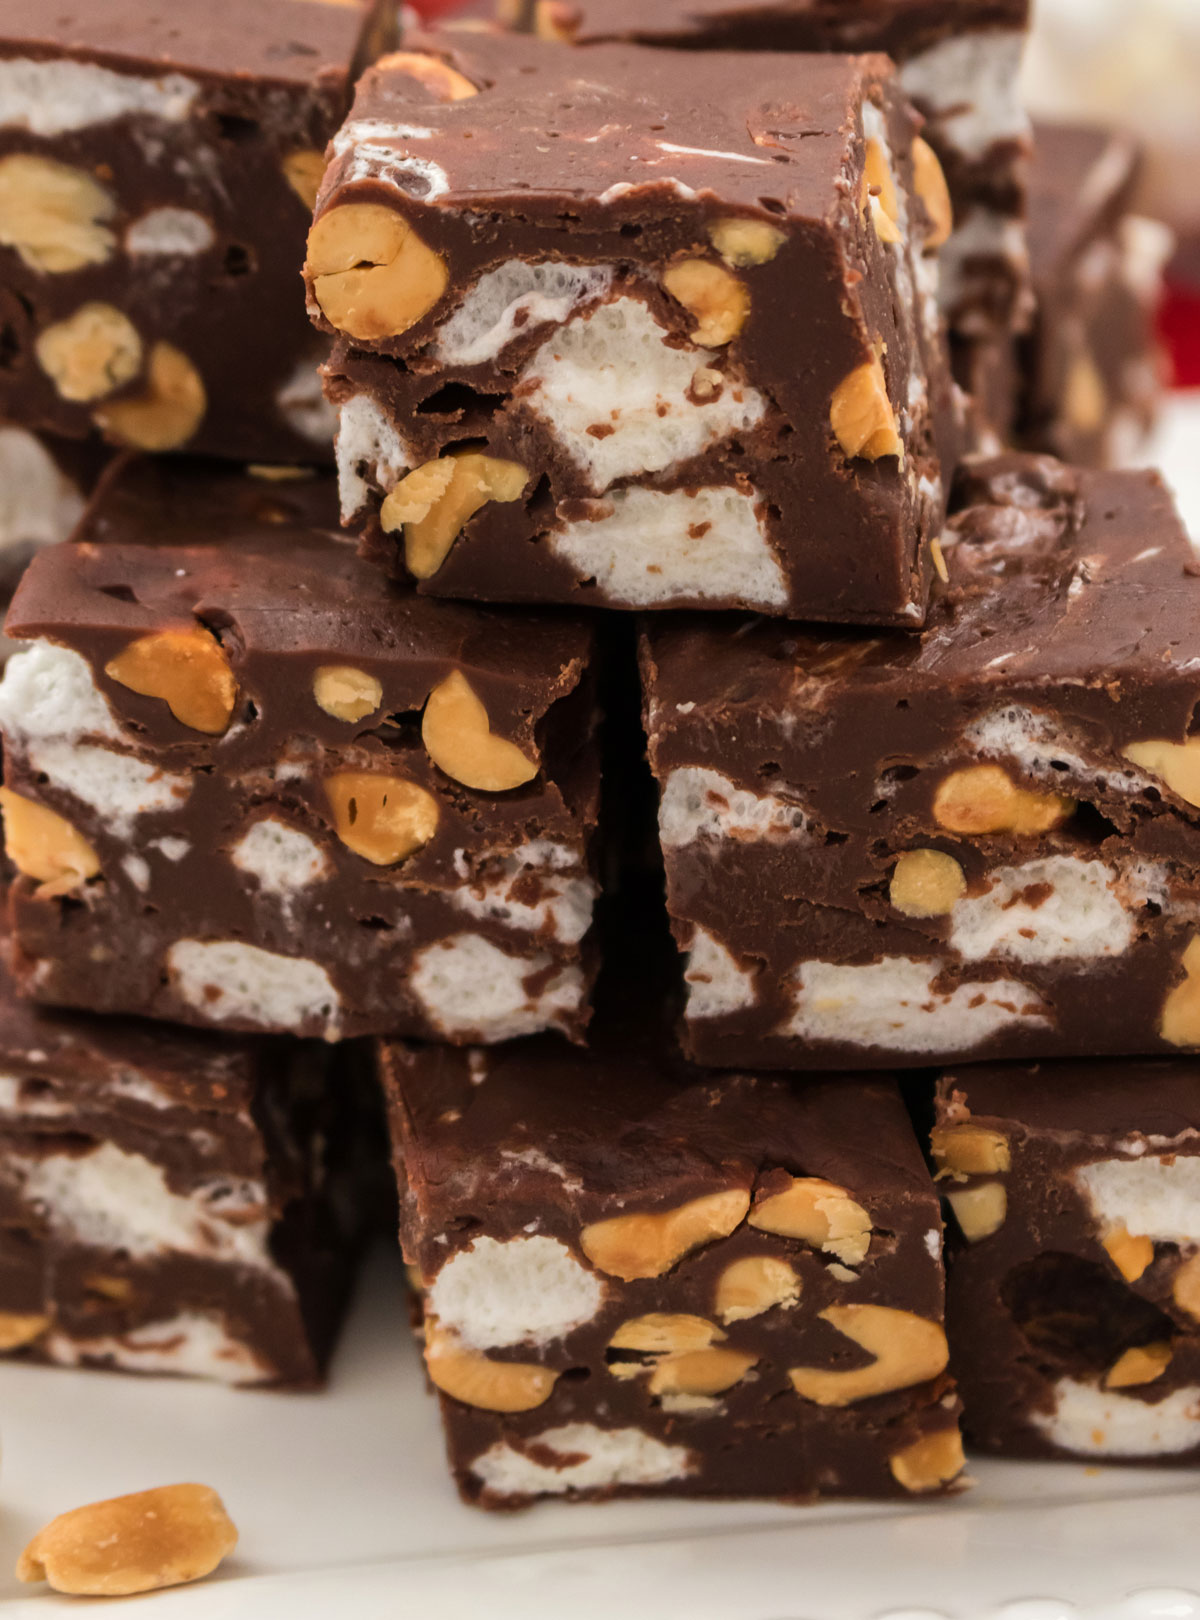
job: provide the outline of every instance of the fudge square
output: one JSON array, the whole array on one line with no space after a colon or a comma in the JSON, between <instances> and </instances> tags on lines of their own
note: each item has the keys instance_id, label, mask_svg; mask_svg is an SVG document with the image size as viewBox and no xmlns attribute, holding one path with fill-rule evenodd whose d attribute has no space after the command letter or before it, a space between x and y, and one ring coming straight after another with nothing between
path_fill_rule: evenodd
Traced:
<instances>
[{"instance_id":1,"label":"fudge square","mask_svg":"<svg viewBox=\"0 0 1200 1620\"><path fill-rule=\"evenodd\" d=\"M377 1109L365 1074L343 1061L350 1049L167 1029L139 1021L42 1012L20 1001L6 971L0 985L0 1352L52 1363L203 1376L235 1384L318 1383L341 1321L361 1242L377 1208L382 1156Z\"/></svg>"},{"instance_id":2,"label":"fudge square","mask_svg":"<svg viewBox=\"0 0 1200 1620\"><path fill-rule=\"evenodd\" d=\"M942 1320L941 1230L937 1199L894 1082L849 1078L804 1082L741 1074L709 1076L655 1058L643 1031L579 1051L550 1036L475 1050L381 1042L382 1068L401 1195L401 1242L423 1290L425 1366L440 1395L451 1466L464 1497L489 1507L519 1506L541 1495L593 1498L632 1493L767 1497L900 1496L944 1491L961 1471L963 1459Z\"/></svg>"},{"instance_id":3,"label":"fudge square","mask_svg":"<svg viewBox=\"0 0 1200 1620\"><path fill-rule=\"evenodd\" d=\"M1130 458L1153 426L1162 383L1162 359L1154 326L1162 288L1161 273L1172 243L1167 227L1134 213L1132 203L1142 167L1137 143L1125 133L1088 126L1038 124L1031 185L1029 240L1037 306L1034 330L1021 343L1024 394L1018 433L1021 443L1083 465L1110 465Z\"/></svg>"},{"instance_id":4,"label":"fudge square","mask_svg":"<svg viewBox=\"0 0 1200 1620\"><path fill-rule=\"evenodd\" d=\"M721 56L609 46L581 55L517 35L445 34L383 61L365 76L323 182L308 250L310 309L322 330L341 333L329 370L329 394L340 406L338 453L345 520L363 534L366 554L433 595L646 608L744 606L775 614L912 624L923 616L954 420L933 288L946 197L938 166L882 57L808 57L803 67L766 55Z\"/></svg>"},{"instance_id":5,"label":"fudge square","mask_svg":"<svg viewBox=\"0 0 1200 1620\"><path fill-rule=\"evenodd\" d=\"M1019 87L1019 73L1030 17L1030 0L841 0L833 6L810 0L657 0L650 6L638 0L499 0L499 15L512 26L532 28L545 37L587 44L609 40L698 49L787 52L882 51L896 61L901 84L927 122L924 133L943 164L952 197L954 229L942 253L942 302L955 331L978 334L1024 326L1030 311L1024 208L1030 130Z\"/></svg>"},{"instance_id":6,"label":"fudge square","mask_svg":"<svg viewBox=\"0 0 1200 1620\"><path fill-rule=\"evenodd\" d=\"M46 5L45 0L4 0L0 7L0 332L6 361L0 376L0 417L75 437L98 430L115 442L158 451L184 447L251 460L330 461L332 429L316 370L324 350L313 342L296 276L327 143L345 114L358 59L389 42L389 5L340 0L209 0L204 5L98 0L74 7Z\"/></svg>"},{"instance_id":7,"label":"fudge square","mask_svg":"<svg viewBox=\"0 0 1200 1620\"><path fill-rule=\"evenodd\" d=\"M1200 1064L1192 1057L1036 1065L991 1065L952 1071L939 1080L933 1150L959 1233L950 1256L947 1311L954 1369L962 1388L967 1434L982 1449L1009 1455L1193 1463L1200 1457Z\"/></svg>"},{"instance_id":8,"label":"fudge square","mask_svg":"<svg viewBox=\"0 0 1200 1620\"><path fill-rule=\"evenodd\" d=\"M590 630L578 621L424 601L389 589L336 536L332 478L269 482L212 466L141 458L103 485L75 543L41 552L20 584L6 626L25 646L10 659L0 693L7 853L18 871L9 899L20 990L41 1002L235 1028L328 1037L398 1031L454 1040L492 1040L554 1026L576 1035L586 1021L592 900L591 842L598 794Z\"/></svg>"},{"instance_id":9,"label":"fudge square","mask_svg":"<svg viewBox=\"0 0 1200 1620\"><path fill-rule=\"evenodd\" d=\"M922 636L844 633L765 623L655 622L643 631L642 661L650 758L660 788L660 831L676 942L689 954L686 1043L700 1062L838 1068L991 1058L1163 1052L1200 1046L1200 744L1191 731L1200 698L1200 589L1193 552L1157 474L1074 471L1046 458L1013 454L970 464L942 546L946 576Z\"/></svg>"}]
</instances>

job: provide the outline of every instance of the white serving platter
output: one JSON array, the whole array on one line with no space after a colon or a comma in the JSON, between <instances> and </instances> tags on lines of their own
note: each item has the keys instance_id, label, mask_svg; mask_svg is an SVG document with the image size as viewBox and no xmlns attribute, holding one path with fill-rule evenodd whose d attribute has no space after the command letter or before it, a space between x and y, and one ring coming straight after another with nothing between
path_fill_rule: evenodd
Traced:
<instances>
[{"instance_id":1,"label":"white serving platter","mask_svg":"<svg viewBox=\"0 0 1200 1620\"><path fill-rule=\"evenodd\" d=\"M369 1270L326 1394L301 1396L235 1391L198 1383L52 1370L11 1363L0 1367L0 1609L6 1620L49 1620L89 1605L18 1584L10 1572L25 1541L52 1515L81 1503L158 1484L194 1479L219 1489L242 1535L238 1550L212 1581L127 1602L137 1620L668 1620L1131 1620L1200 1620L1200 1470L1136 1470L1078 1465L972 1464L973 1490L938 1503L842 1504L807 1509L732 1503L622 1502L601 1506L546 1504L516 1515L488 1515L459 1504L444 1467L435 1403L427 1395L407 1327L399 1258L382 1253ZM1200 541L1200 395L1175 402L1156 448Z\"/></svg>"}]
</instances>

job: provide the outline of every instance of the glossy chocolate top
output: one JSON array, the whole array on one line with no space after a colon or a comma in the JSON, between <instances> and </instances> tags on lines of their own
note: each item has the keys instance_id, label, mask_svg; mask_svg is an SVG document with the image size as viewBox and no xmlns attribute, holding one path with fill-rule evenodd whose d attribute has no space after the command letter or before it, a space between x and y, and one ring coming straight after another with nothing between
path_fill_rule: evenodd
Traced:
<instances>
[{"instance_id":1,"label":"glossy chocolate top","mask_svg":"<svg viewBox=\"0 0 1200 1620\"><path fill-rule=\"evenodd\" d=\"M129 0L0 0L0 55L50 59L61 56L100 63L120 71L155 75L170 70L214 76L232 76L302 85L346 79L381 6L367 0L237 0L205 0L199 5L173 0L150 0L136 5Z\"/></svg>"},{"instance_id":2,"label":"glossy chocolate top","mask_svg":"<svg viewBox=\"0 0 1200 1620\"><path fill-rule=\"evenodd\" d=\"M576 44L615 38L662 45L684 44L729 50L825 51L832 50L882 50L902 60L943 37L972 29L1026 26L1030 0L654 0L649 6L642 0L555 0L553 12L556 27Z\"/></svg>"},{"instance_id":3,"label":"glossy chocolate top","mask_svg":"<svg viewBox=\"0 0 1200 1620\"><path fill-rule=\"evenodd\" d=\"M1043 283L1068 265L1091 238L1108 230L1129 207L1140 171L1141 155L1136 139L1124 131L1091 126L1041 123L1035 124L1035 156L1030 172L1028 207L1030 260L1036 282Z\"/></svg>"},{"instance_id":4,"label":"glossy chocolate top","mask_svg":"<svg viewBox=\"0 0 1200 1620\"><path fill-rule=\"evenodd\" d=\"M421 133L403 141L412 161L399 161L382 177L443 210L553 205L595 225L657 185L670 191L672 210L719 201L778 222L780 215L823 220L843 202L843 178L852 162L860 104L872 81L890 76L890 65L880 57L815 56L798 65L764 53L724 57L678 52L652 52L619 44L598 46L582 58L530 37L447 32L411 36L408 46L436 54L479 88L477 95L445 103L401 66L386 60L363 77L341 145L349 152L349 136L385 138L415 126ZM357 177L349 155L328 172L322 197Z\"/></svg>"}]
</instances>

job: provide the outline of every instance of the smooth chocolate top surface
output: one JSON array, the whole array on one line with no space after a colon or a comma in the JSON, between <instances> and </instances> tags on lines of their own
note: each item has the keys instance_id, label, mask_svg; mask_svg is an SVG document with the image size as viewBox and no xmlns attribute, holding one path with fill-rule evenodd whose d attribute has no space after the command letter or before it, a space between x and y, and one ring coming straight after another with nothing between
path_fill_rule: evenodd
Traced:
<instances>
[{"instance_id":1,"label":"smooth chocolate top surface","mask_svg":"<svg viewBox=\"0 0 1200 1620\"><path fill-rule=\"evenodd\" d=\"M1200 582L1195 555L1160 475L1149 471L1095 472L1071 469L1047 457L1008 454L971 463L960 479L959 508L942 543L950 579L935 594L923 633L830 631L775 622L694 616L651 624L644 634L656 672L654 701L665 707L684 701L782 716L810 714L846 688L890 691L954 686L968 683L986 688L1076 682L1107 686L1124 676L1150 686L1200 655Z\"/></svg>"},{"instance_id":2,"label":"smooth chocolate top surface","mask_svg":"<svg viewBox=\"0 0 1200 1620\"><path fill-rule=\"evenodd\" d=\"M77 541L40 552L17 589L5 628L17 639L45 636L101 655L137 635L200 621L247 656L327 653L329 662L346 661L387 666L401 675L400 686L389 685L388 702L419 710L442 666L450 661L511 693L513 707L536 717L576 684L590 652L590 629L571 616L488 609L419 597L390 586L335 533L331 490L323 479L272 483L202 464L136 461L107 482L82 522Z\"/></svg>"},{"instance_id":3,"label":"smooth chocolate top surface","mask_svg":"<svg viewBox=\"0 0 1200 1620\"><path fill-rule=\"evenodd\" d=\"M1043 282L1057 273L1087 241L1127 207L1139 173L1141 155L1137 141L1126 131L1087 125L1072 125L1037 122L1034 128L1034 160L1030 168L1028 200L1028 240L1031 264L1036 282Z\"/></svg>"},{"instance_id":4,"label":"smooth chocolate top surface","mask_svg":"<svg viewBox=\"0 0 1200 1620\"><path fill-rule=\"evenodd\" d=\"M651 1055L653 1043L605 1039L589 1050L573 1049L556 1037L537 1037L478 1052L383 1043L383 1065L390 1109L403 1119L409 1182L433 1202L514 1197L514 1175L519 1176L521 1201L565 1202L573 1186L592 1199L618 1194L643 1205L670 1204L724 1182L750 1181L767 1166L885 1191L926 1191L927 1174L897 1088L892 1081L846 1077L808 1082L741 1074L714 1075Z\"/></svg>"},{"instance_id":5,"label":"smooth chocolate top surface","mask_svg":"<svg viewBox=\"0 0 1200 1620\"><path fill-rule=\"evenodd\" d=\"M612 38L664 45L684 44L714 48L804 51L841 50L883 50L901 59L942 36L977 28L1025 26L1029 16L1029 0L650 0L562 0L555 8L555 19L577 44Z\"/></svg>"},{"instance_id":6,"label":"smooth chocolate top surface","mask_svg":"<svg viewBox=\"0 0 1200 1620\"><path fill-rule=\"evenodd\" d=\"M371 10L369 0L239 0L144 0L0 0L0 54L6 56L67 57L98 62L121 71L157 74L169 69L215 76L236 76L300 85L346 77L361 43Z\"/></svg>"},{"instance_id":7,"label":"smooth chocolate top surface","mask_svg":"<svg viewBox=\"0 0 1200 1620\"><path fill-rule=\"evenodd\" d=\"M1027 1133L1081 1136L1112 1142L1130 1136L1174 1138L1188 1131L1200 1131L1200 1057L1093 1060L1089 1059L1031 1064L986 1064L945 1071L938 1082L939 1117L961 1118L963 1107L975 1118L1011 1122Z\"/></svg>"},{"instance_id":8,"label":"smooth chocolate top surface","mask_svg":"<svg viewBox=\"0 0 1200 1620\"><path fill-rule=\"evenodd\" d=\"M494 199L510 209L523 198L611 202L659 183L678 200L678 184L718 197L725 203L777 219L779 214L824 220L840 205L844 174L854 149L859 104L873 83L893 72L884 57L813 56L798 64L767 53L720 56L601 44L581 56L536 39L513 35L446 32L412 35L406 43L442 57L480 89L478 95L446 103L401 68L385 62L364 75L347 128L386 135L387 126L418 125L429 132L407 144L424 174L429 163L444 172L446 189L426 200L440 208L485 209ZM429 183L414 168L398 181L417 198ZM334 165L330 175L340 182L354 177Z\"/></svg>"}]
</instances>

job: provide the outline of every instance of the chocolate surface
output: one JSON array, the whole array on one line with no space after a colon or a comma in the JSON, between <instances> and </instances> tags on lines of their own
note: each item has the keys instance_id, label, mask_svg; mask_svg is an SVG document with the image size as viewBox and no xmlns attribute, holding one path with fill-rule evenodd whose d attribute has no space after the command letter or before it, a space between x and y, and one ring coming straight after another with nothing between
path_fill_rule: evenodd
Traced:
<instances>
[{"instance_id":1,"label":"chocolate surface","mask_svg":"<svg viewBox=\"0 0 1200 1620\"><path fill-rule=\"evenodd\" d=\"M62 1364L207 1376L233 1383L311 1386L319 1382L345 1308L362 1237L379 1199L372 1098L348 1064L320 1046L212 1036L124 1020L44 1013L18 1001L6 972L0 988L0 1308L6 1352Z\"/></svg>"},{"instance_id":2,"label":"chocolate surface","mask_svg":"<svg viewBox=\"0 0 1200 1620\"><path fill-rule=\"evenodd\" d=\"M1197 793L1187 774L1197 687L1194 554L1156 474L1075 472L1043 458L1010 456L969 464L943 547L947 572L921 636L838 634L758 622L683 620L646 627L642 652L650 755L660 788L660 830L677 942L691 953L687 1043L701 1061L823 1067L975 1057L1167 1050L1196 1041L1184 1014L1197 891Z\"/></svg>"},{"instance_id":3,"label":"chocolate surface","mask_svg":"<svg viewBox=\"0 0 1200 1620\"><path fill-rule=\"evenodd\" d=\"M1107 1461L1195 1462L1200 1443L1197 1404L1200 1358L1194 1276L1200 1233L1200 1066L1191 1058L1065 1063L955 1070L939 1080L934 1148L959 1231L951 1253L948 1311L953 1365L963 1390L967 1431L978 1446L1004 1455L1076 1457Z\"/></svg>"},{"instance_id":4,"label":"chocolate surface","mask_svg":"<svg viewBox=\"0 0 1200 1620\"><path fill-rule=\"evenodd\" d=\"M152 450L190 449L249 461L330 461L332 429L316 370L325 353L306 325L297 273L325 146L343 117L358 68L394 37L394 7L318 0L221 0L200 7L136 6L103 0L82 7L8 0L0 9L0 324L7 361L0 382L0 415L74 438L98 432L116 443Z\"/></svg>"},{"instance_id":5,"label":"chocolate surface","mask_svg":"<svg viewBox=\"0 0 1200 1620\"><path fill-rule=\"evenodd\" d=\"M595 887L589 864L598 790L588 627L566 617L507 614L421 600L387 588L329 532L329 481L262 481L207 466L141 461L106 481L75 545L44 551L27 573L9 614L8 633L31 644L0 697L6 731L6 783L18 796L63 816L94 852L97 879L58 894L34 873L18 879L10 896L22 988L44 1002L329 1037L387 1030L481 1039L554 1025L577 1033L586 1018L586 935ZM453 777L465 749L487 748L520 765L519 782L482 790ZM422 710L451 681L476 714L451 714L437 734ZM149 675L123 669L131 646L167 633ZM171 688L169 650L181 632L199 671ZM186 709L197 691L226 695L214 724Z\"/></svg>"},{"instance_id":6,"label":"chocolate surface","mask_svg":"<svg viewBox=\"0 0 1200 1620\"><path fill-rule=\"evenodd\" d=\"M801 1395L788 1376L795 1367L851 1376L872 1359L848 1329L880 1307L902 1343L910 1329L938 1344L942 1289L937 1204L894 1084L878 1079L795 1083L747 1074L705 1076L663 1055L648 1030L603 1024L590 1052L574 1052L550 1036L475 1052L384 1043L382 1061L400 1188L404 1252L424 1280L426 1364L440 1388L452 1469L467 1500L510 1507L542 1494L588 1497L635 1493L736 1496L894 1495L944 1487L959 1470L955 1402L940 1369L910 1364L876 1393L834 1402ZM610 1258L600 1224L627 1217L651 1245L656 1222L699 1199L717 1200L725 1211L716 1228L658 1269ZM839 1234L805 1241L780 1235L765 1201L792 1188L795 1178L857 1208ZM547 1383L543 1397L517 1413L487 1409L512 1377L528 1377L532 1367ZM942 1476L908 1484L897 1456L922 1443L942 1456ZM731 1304L729 1270L771 1281L772 1298ZM454 1356L469 1357L473 1382L457 1382L462 1364ZM688 1361L679 1332L702 1349Z\"/></svg>"},{"instance_id":7,"label":"chocolate surface","mask_svg":"<svg viewBox=\"0 0 1200 1620\"><path fill-rule=\"evenodd\" d=\"M619 607L748 606L774 614L913 625L923 612L944 503L942 468L953 459L956 426L935 302L936 255L924 250L931 223L915 184L912 155L916 126L882 57L819 56L800 59L593 47L585 58L532 39L447 33L410 39L414 54L388 59L364 78L322 186L307 264L311 314L323 330L340 332L326 387L342 412L338 449L345 520L363 533L364 554L428 592L495 600L590 603ZM465 452L517 473L518 492L473 502L429 557L430 481ZM422 314L397 309L386 269L338 271L346 254L371 260L367 234L384 226L396 214L424 292ZM848 430L851 394L879 433ZM870 190L878 165L894 221ZM459 99L440 99L449 72Z\"/></svg>"}]
</instances>

